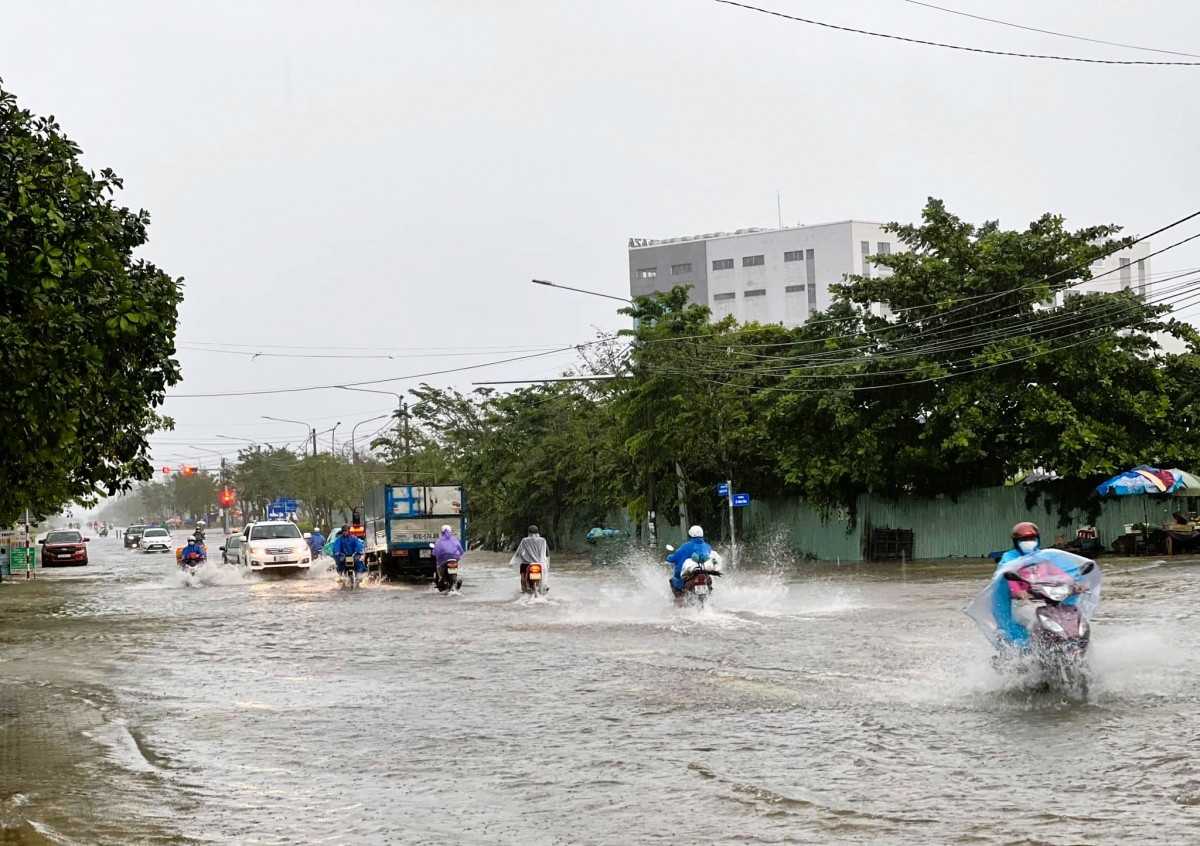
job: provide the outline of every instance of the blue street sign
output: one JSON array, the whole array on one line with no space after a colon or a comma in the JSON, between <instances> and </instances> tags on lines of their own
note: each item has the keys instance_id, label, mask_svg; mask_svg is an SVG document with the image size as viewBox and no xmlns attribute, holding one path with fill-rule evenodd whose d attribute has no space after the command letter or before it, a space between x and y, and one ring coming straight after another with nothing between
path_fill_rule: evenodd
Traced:
<instances>
[{"instance_id":1,"label":"blue street sign","mask_svg":"<svg viewBox=\"0 0 1200 846\"><path fill-rule=\"evenodd\" d=\"M718 496L725 497L729 496L729 488L728 484L724 483L720 483L717 487Z\"/></svg>"},{"instance_id":2,"label":"blue street sign","mask_svg":"<svg viewBox=\"0 0 1200 846\"><path fill-rule=\"evenodd\" d=\"M272 506L268 506L267 513L267 520L282 520L286 518L284 512L277 510Z\"/></svg>"},{"instance_id":3,"label":"blue street sign","mask_svg":"<svg viewBox=\"0 0 1200 846\"><path fill-rule=\"evenodd\" d=\"M750 495L747 493L741 493L739 494L734 494L732 500L732 505L736 507L747 506L750 504Z\"/></svg>"},{"instance_id":4,"label":"blue street sign","mask_svg":"<svg viewBox=\"0 0 1200 846\"><path fill-rule=\"evenodd\" d=\"M270 503L269 510L279 512L286 514L289 513L295 513L298 509L297 500L292 498L278 498Z\"/></svg>"}]
</instances>

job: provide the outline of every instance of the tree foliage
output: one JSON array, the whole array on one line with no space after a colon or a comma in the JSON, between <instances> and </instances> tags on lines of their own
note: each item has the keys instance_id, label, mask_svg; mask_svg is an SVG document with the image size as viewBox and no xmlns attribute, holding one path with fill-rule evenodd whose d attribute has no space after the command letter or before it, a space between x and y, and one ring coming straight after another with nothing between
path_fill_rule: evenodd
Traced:
<instances>
[{"instance_id":1,"label":"tree foliage","mask_svg":"<svg viewBox=\"0 0 1200 846\"><path fill-rule=\"evenodd\" d=\"M0 394L0 429L7 435L0 443L0 521L9 522L27 507L36 512L53 512L71 500L91 502L100 490L112 494L151 474L146 436L170 423L154 411L163 403L165 389L180 379L173 345L182 285L152 264L134 257L135 250L147 242L148 213L117 206L112 197L123 183L110 169L96 175L82 167L79 147L64 136L54 118L40 118L18 107L14 95L0 89Z\"/></svg>"}]
</instances>

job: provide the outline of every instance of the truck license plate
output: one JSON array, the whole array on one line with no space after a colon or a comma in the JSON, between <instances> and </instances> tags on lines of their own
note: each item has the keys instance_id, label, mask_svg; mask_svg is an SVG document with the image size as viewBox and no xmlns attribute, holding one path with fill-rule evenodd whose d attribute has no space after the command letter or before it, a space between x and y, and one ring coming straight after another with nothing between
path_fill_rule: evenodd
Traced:
<instances>
[{"instance_id":1,"label":"truck license plate","mask_svg":"<svg viewBox=\"0 0 1200 846\"><path fill-rule=\"evenodd\" d=\"M431 557L432 551L427 549L419 550L419 557L426 558Z\"/></svg>"}]
</instances>

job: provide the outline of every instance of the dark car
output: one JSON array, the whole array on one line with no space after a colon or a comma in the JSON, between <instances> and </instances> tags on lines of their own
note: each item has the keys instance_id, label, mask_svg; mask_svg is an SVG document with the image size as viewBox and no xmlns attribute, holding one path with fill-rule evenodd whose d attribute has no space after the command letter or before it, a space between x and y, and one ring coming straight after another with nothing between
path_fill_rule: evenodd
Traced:
<instances>
[{"instance_id":1,"label":"dark car","mask_svg":"<svg viewBox=\"0 0 1200 846\"><path fill-rule=\"evenodd\" d=\"M235 565L239 564L240 549L243 541L242 537L238 535L231 535L227 540L225 545L220 547L223 563L230 565Z\"/></svg>"},{"instance_id":2,"label":"dark car","mask_svg":"<svg viewBox=\"0 0 1200 846\"><path fill-rule=\"evenodd\" d=\"M42 544L41 567L72 566L84 566L88 564L88 556L86 544L91 538L84 538L79 531L71 530L50 531L45 538L38 542Z\"/></svg>"},{"instance_id":3,"label":"dark car","mask_svg":"<svg viewBox=\"0 0 1200 846\"><path fill-rule=\"evenodd\" d=\"M137 546L139 541L147 526L141 525L129 526L125 531L123 538L124 547L128 549Z\"/></svg>"}]
</instances>

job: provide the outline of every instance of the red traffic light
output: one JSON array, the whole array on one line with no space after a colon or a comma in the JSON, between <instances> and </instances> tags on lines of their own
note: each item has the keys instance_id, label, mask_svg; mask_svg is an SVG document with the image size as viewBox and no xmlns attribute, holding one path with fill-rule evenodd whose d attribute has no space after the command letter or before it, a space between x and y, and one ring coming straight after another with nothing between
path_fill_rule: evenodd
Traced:
<instances>
[{"instance_id":1,"label":"red traffic light","mask_svg":"<svg viewBox=\"0 0 1200 846\"><path fill-rule=\"evenodd\" d=\"M365 536L365 528L360 525L354 525L349 528L349 534L353 536L360 537Z\"/></svg>"},{"instance_id":2,"label":"red traffic light","mask_svg":"<svg viewBox=\"0 0 1200 846\"><path fill-rule=\"evenodd\" d=\"M182 467L181 471L184 476L195 474L195 468L189 465L184 464Z\"/></svg>"},{"instance_id":3,"label":"red traffic light","mask_svg":"<svg viewBox=\"0 0 1200 846\"><path fill-rule=\"evenodd\" d=\"M162 469L162 473L165 475L169 475L171 471L170 467L165 465Z\"/></svg>"},{"instance_id":4,"label":"red traffic light","mask_svg":"<svg viewBox=\"0 0 1200 846\"><path fill-rule=\"evenodd\" d=\"M220 496L220 504L224 507L228 507L234 502L234 496L232 491L227 488L224 488Z\"/></svg>"}]
</instances>

